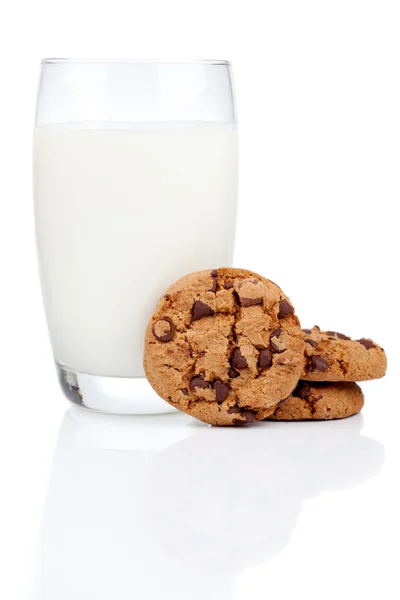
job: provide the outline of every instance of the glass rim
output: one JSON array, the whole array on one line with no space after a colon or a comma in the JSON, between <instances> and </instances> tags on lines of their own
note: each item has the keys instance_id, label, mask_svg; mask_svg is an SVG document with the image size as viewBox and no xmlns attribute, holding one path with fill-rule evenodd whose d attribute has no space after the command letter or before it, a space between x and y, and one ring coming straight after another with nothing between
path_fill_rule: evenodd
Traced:
<instances>
[{"instance_id":1,"label":"glass rim","mask_svg":"<svg viewBox=\"0 0 400 600\"><path fill-rule=\"evenodd\" d=\"M125 59L113 58L109 59L77 58L43 58L41 61L41 65L53 65L76 64L111 64L140 65L197 65L220 66L231 66L231 62L227 60L215 59Z\"/></svg>"}]
</instances>

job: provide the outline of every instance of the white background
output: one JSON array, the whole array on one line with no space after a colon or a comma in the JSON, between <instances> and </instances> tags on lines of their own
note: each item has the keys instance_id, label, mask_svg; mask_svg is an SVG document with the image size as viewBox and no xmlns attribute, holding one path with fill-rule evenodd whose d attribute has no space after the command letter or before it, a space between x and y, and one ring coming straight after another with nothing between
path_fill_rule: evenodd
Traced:
<instances>
[{"instance_id":1,"label":"white background","mask_svg":"<svg viewBox=\"0 0 400 600\"><path fill-rule=\"evenodd\" d=\"M27 0L4 5L0 21L0 220L1 294L0 331L1 384L0 443L0 597L5 599L52 600L198 599L325 598L398 598L399 476L398 338L400 145L400 14L397 0L288 0L282 1L100 0ZM185 417L173 414L174 421L146 424L137 438L134 423L90 420L70 412L58 388L42 308L35 261L31 183L31 137L40 58L46 57L223 58L233 62L238 109L241 165L240 201L235 265L255 270L278 282L293 301L305 327L316 324L357 337L373 337L387 350L390 366L386 379L365 385L366 405L362 416L338 423L249 428L245 433L197 428Z\"/></svg>"}]
</instances>

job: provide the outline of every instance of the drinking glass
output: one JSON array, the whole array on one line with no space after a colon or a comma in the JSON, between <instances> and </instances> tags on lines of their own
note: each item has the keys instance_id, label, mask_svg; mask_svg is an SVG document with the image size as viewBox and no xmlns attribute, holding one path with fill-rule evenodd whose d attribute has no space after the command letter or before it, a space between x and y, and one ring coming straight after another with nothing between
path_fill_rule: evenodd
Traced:
<instances>
[{"instance_id":1,"label":"drinking glass","mask_svg":"<svg viewBox=\"0 0 400 600\"><path fill-rule=\"evenodd\" d=\"M116 413L140 413L167 412L173 409L159 398L145 379L142 360L145 329L158 300L169 286L182 275L197 270L231 265L234 245L237 189L237 156L236 123L230 64L225 61L151 61L46 59L42 61L34 138L34 186L37 245L43 298L54 356L62 388L69 399L90 409Z\"/></svg>"}]
</instances>

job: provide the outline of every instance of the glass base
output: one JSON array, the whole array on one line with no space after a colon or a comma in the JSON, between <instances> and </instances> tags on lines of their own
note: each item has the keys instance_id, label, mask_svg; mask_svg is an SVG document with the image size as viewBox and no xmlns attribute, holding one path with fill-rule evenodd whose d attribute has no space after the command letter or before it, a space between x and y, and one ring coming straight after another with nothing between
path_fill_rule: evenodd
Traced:
<instances>
[{"instance_id":1,"label":"glass base","mask_svg":"<svg viewBox=\"0 0 400 600\"><path fill-rule=\"evenodd\" d=\"M157 414L177 411L157 395L150 385L145 377L130 378L116 377L104 377L75 372L67 367L56 363L61 387L66 397L75 404L94 411L116 414Z\"/></svg>"}]
</instances>

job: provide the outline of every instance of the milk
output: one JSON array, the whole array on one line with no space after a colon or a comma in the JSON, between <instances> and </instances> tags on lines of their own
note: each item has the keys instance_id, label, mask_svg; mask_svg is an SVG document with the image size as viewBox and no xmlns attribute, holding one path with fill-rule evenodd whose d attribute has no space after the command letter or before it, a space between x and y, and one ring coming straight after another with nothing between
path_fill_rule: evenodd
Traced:
<instances>
[{"instance_id":1,"label":"milk","mask_svg":"<svg viewBox=\"0 0 400 600\"><path fill-rule=\"evenodd\" d=\"M55 358L58 363L77 373L115 377L140 377L144 375L142 366L143 340L146 326L158 300L174 280L190 271L231 265L233 251L237 186L236 130L233 124L204 123L139 125L86 123L47 125L35 129L34 150L35 203L38 251L44 301Z\"/></svg>"}]
</instances>

